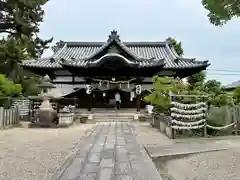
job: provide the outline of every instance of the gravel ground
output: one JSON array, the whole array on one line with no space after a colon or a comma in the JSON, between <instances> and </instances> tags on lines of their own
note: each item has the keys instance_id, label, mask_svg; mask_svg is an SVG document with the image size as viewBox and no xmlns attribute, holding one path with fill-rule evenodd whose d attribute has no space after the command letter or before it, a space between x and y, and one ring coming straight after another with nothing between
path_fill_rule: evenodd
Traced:
<instances>
[{"instance_id":1,"label":"gravel ground","mask_svg":"<svg viewBox=\"0 0 240 180\"><path fill-rule=\"evenodd\" d=\"M179 159L173 159L167 162L166 164L169 174L173 176L177 180L211 180L215 179L222 180L239 180L240 178L240 137L238 140L234 139L235 140L223 140L215 141L216 147L221 144L225 144L229 149L225 151L210 152L206 153L189 156Z\"/></svg>"},{"instance_id":2,"label":"gravel ground","mask_svg":"<svg viewBox=\"0 0 240 180\"><path fill-rule=\"evenodd\" d=\"M83 125L78 125L65 129L33 129L17 128L4 131L0 131L0 180L42 180L49 179L53 172L63 163L67 156L81 140L79 139L85 135L86 131L90 130L95 125L91 124L85 124Z\"/></svg>"},{"instance_id":3,"label":"gravel ground","mask_svg":"<svg viewBox=\"0 0 240 180\"><path fill-rule=\"evenodd\" d=\"M229 150L222 151L201 153L201 154L192 155L179 159L171 159L164 163L164 167L160 167L167 172L159 172L161 173L170 175L173 179L178 180L215 180L213 179L222 180L240 180L240 137L224 137L222 141L221 138L211 140L212 145L216 147L225 147ZM146 123L144 124L136 125L137 132L139 141L148 146L157 146L174 145L175 144L173 140L169 139L164 135L159 132L159 130L152 128ZM209 139L205 140L201 139L198 140L194 139L184 140L184 143L194 143L198 142L205 146L210 143Z\"/></svg>"},{"instance_id":4,"label":"gravel ground","mask_svg":"<svg viewBox=\"0 0 240 180\"><path fill-rule=\"evenodd\" d=\"M70 151L72 151L79 141L81 137L85 135L86 130L90 130L94 125L90 124L86 124L64 129L31 129L17 128L0 132L0 180L42 180L49 179L52 174L63 162ZM212 140L216 147L224 145L230 149L225 151L211 152L188 156L180 159L172 159L163 164L166 164L167 173L177 180L211 180L215 179L222 180L240 180L240 136L239 138L219 140ZM148 146L163 146L174 145L175 142L159 132L159 130L152 128L146 123L136 123L135 125L138 135L137 137L140 142ZM201 141L204 147L210 140L205 141Z\"/></svg>"}]
</instances>

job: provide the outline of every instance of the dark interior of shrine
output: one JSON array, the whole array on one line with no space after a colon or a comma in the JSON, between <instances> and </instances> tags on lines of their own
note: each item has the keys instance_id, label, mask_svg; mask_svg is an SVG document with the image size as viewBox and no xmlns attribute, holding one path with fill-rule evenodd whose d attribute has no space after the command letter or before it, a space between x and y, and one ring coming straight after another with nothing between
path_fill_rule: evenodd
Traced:
<instances>
[{"instance_id":1,"label":"dark interior of shrine","mask_svg":"<svg viewBox=\"0 0 240 180\"><path fill-rule=\"evenodd\" d=\"M105 90L101 90L97 88L93 89L91 94L90 96L86 93L86 89L82 88L77 90L72 93L65 96L63 100L59 100L63 102L59 104L70 104L77 105L77 108L87 108L90 103L91 108L112 108L116 105L114 105L115 94L118 92L120 95L121 99L121 103L120 107L123 108L136 108L136 97L131 98L131 93L130 91L122 90L119 88L110 88ZM143 96L147 93L143 93L141 99L140 104L140 108L144 108L146 104L147 103L143 101Z\"/></svg>"}]
</instances>

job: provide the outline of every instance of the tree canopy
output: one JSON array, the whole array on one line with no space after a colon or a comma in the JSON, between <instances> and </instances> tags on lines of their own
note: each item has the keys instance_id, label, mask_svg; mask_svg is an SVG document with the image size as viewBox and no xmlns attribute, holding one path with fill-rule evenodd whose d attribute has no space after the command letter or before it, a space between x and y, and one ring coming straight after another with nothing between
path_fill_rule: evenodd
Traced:
<instances>
[{"instance_id":1,"label":"tree canopy","mask_svg":"<svg viewBox=\"0 0 240 180\"><path fill-rule=\"evenodd\" d=\"M16 97L21 95L22 88L20 84L15 84L11 81L10 81L2 74L0 74L0 98L3 97Z\"/></svg>"},{"instance_id":2,"label":"tree canopy","mask_svg":"<svg viewBox=\"0 0 240 180\"><path fill-rule=\"evenodd\" d=\"M145 101L150 103L154 106L156 110L161 112L168 113L169 107L171 106L170 103L171 100L169 96L169 92L176 94L180 94L203 95L208 95L208 102L213 105L216 106L233 105L233 102L238 105L240 102L240 90L236 89L233 94L233 96L229 95L229 93L225 92L220 81L214 80L210 80L206 81L206 75L204 71L200 72L192 75L187 78L188 83L184 84L179 78L175 78L170 77L166 78L155 76L153 78L153 88L150 94L144 98ZM180 56L184 53L181 42L173 38L167 38L167 40L172 42L175 50ZM179 97L182 101L191 102L197 101L195 98L187 98Z\"/></svg>"},{"instance_id":3,"label":"tree canopy","mask_svg":"<svg viewBox=\"0 0 240 180\"><path fill-rule=\"evenodd\" d=\"M31 57L35 58L40 56L44 50L44 49L48 48L47 44L53 40L51 39L45 41L38 37L39 29L39 23L43 21L44 12L42 6L49 0L0 0L0 34L4 33L8 35L11 39L15 39L21 43L25 51L29 53Z\"/></svg>"},{"instance_id":4,"label":"tree canopy","mask_svg":"<svg viewBox=\"0 0 240 180\"><path fill-rule=\"evenodd\" d=\"M0 41L0 73L5 74L9 79L18 84L21 83L24 95L30 95L37 94L39 90L36 85L38 78L32 73L28 72L21 67L20 64L22 60L33 59L39 58L42 54L45 49L50 47L47 46L53 39L43 40L39 37L39 26L43 19L44 14L43 5L49 1L47 0L0 0L0 35L3 35Z\"/></svg>"},{"instance_id":5,"label":"tree canopy","mask_svg":"<svg viewBox=\"0 0 240 180\"><path fill-rule=\"evenodd\" d=\"M239 17L240 15L240 1L236 0L202 0L202 3L205 9L208 10L208 16L211 23L217 26L220 26L224 24L230 20L235 17Z\"/></svg>"},{"instance_id":6,"label":"tree canopy","mask_svg":"<svg viewBox=\"0 0 240 180\"><path fill-rule=\"evenodd\" d=\"M166 41L171 42L175 50L179 56L182 56L183 54L183 50L182 45L180 41L179 42L175 39L171 37L168 37L166 40Z\"/></svg>"},{"instance_id":7,"label":"tree canopy","mask_svg":"<svg viewBox=\"0 0 240 180\"><path fill-rule=\"evenodd\" d=\"M206 78L206 75L204 71L200 71L202 72L196 73L188 77L187 80L189 84L189 88L192 90L202 86L203 85Z\"/></svg>"},{"instance_id":8,"label":"tree canopy","mask_svg":"<svg viewBox=\"0 0 240 180\"><path fill-rule=\"evenodd\" d=\"M147 102L149 102L157 108L160 112L164 112L167 113L169 109L170 105L171 99L169 96L169 92L176 93L176 94L181 92L184 91L185 87L185 85L178 79L162 77L154 76L152 80L153 82L153 90L150 95L147 96L143 99Z\"/></svg>"}]
</instances>

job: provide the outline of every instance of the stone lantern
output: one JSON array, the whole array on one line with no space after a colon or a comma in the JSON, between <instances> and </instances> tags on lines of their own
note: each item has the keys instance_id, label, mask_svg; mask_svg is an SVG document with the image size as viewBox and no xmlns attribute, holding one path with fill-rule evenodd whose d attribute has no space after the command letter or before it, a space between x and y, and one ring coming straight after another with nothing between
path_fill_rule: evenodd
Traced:
<instances>
[{"instance_id":1,"label":"stone lantern","mask_svg":"<svg viewBox=\"0 0 240 180\"><path fill-rule=\"evenodd\" d=\"M43 101L39 107L39 122L37 123L44 125L49 125L57 118L57 114L56 110L54 110L50 102L50 98L51 98L48 94L49 90L56 87L51 83L51 80L49 76L47 74L45 77L44 75L43 81L39 86L42 90L41 94L39 96Z\"/></svg>"},{"instance_id":2,"label":"stone lantern","mask_svg":"<svg viewBox=\"0 0 240 180\"><path fill-rule=\"evenodd\" d=\"M45 93L49 92L50 88L51 89L56 87L51 83L51 80L49 76L47 75L45 75L41 84L37 85L41 88L42 91L41 94L43 97Z\"/></svg>"}]
</instances>

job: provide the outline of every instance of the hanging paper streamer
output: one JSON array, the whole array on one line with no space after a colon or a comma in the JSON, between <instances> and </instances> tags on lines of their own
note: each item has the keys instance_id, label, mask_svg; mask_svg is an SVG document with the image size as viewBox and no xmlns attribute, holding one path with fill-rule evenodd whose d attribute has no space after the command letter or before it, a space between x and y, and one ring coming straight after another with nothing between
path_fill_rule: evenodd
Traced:
<instances>
[{"instance_id":1,"label":"hanging paper streamer","mask_svg":"<svg viewBox=\"0 0 240 180\"><path fill-rule=\"evenodd\" d=\"M92 79L93 81L100 82L100 81L103 82L111 83L118 84L122 83L123 84L129 83L135 80L136 80L136 78L132 78L132 79L125 81L115 81L114 77L112 81L99 79Z\"/></svg>"},{"instance_id":2,"label":"hanging paper streamer","mask_svg":"<svg viewBox=\"0 0 240 180\"><path fill-rule=\"evenodd\" d=\"M171 112L175 113L188 115L191 114L205 113L207 110L207 108L205 107L200 108L195 110L194 109L192 110L186 110L177 108L173 107L175 108L171 108Z\"/></svg>"},{"instance_id":3,"label":"hanging paper streamer","mask_svg":"<svg viewBox=\"0 0 240 180\"><path fill-rule=\"evenodd\" d=\"M236 122L220 127L212 126L206 123L207 104L204 102L203 102L192 104L186 104L178 102L172 102L173 107L171 108L171 112L172 122L171 120L172 125L171 128L178 130L187 130L203 128L205 126L208 128L216 130L220 130L229 128L236 125Z\"/></svg>"},{"instance_id":4,"label":"hanging paper streamer","mask_svg":"<svg viewBox=\"0 0 240 180\"><path fill-rule=\"evenodd\" d=\"M196 119L205 117L205 113L195 114L190 115L186 115L175 113L171 113L171 116L174 118L178 118L190 120L195 120Z\"/></svg>"},{"instance_id":5,"label":"hanging paper streamer","mask_svg":"<svg viewBox=\"0 0 240 180\"><path fill-rule=\"evenodd\" d=\"M109 80L97 79L91 78L94 82L98 82L100 87L101 85L102 87L103 83L106 83L107 84L107 88L109 88L109 84L119 84L121 89L122 85L123 84L127 84L127 88L129 89L130 87L130 83L135 80L137 79L135 78L133 78L129 80L123 81L116 81L114 77L111 81Z\"/></svg>"},{"instance_id":6,"label":"hanging paper streamer","mask_svg":"<svg viewBox=\"0 0 240 180\"><path fill-rule=\"evenodd\" d=\"M184 130L196 129L203 128L206 122L207 103L203 102L192 104L186 104L178 102L172 102L173 107L171 109L171 116L173 120L170 122L172 122L172 126L171 126L173 129Z\"/></svg>"},{"instance_id":7,"label":"hanging paper streamer","mask_svg":"<svg viewBox=\"0 0 240 180\"><path fill-rule=\"evenodd\" d=\"M130 101L133 101L134 95L135 95L133 91L131 91L130 94Z\"/></svg>"},{"instance_id":8,"label":"hanging paper streamer","mask_svg":"<svg viewBox=\"0 0 240 180\"><path fill-rule=\"evenodd\" d=\"M172 102L172 105L176 107L177 108L182 109L186 109L184 110L196 108L206 107L206 103L204 102L197 103L193 104L187 104L176 102Z\"/></svg>"}]
</instances>

